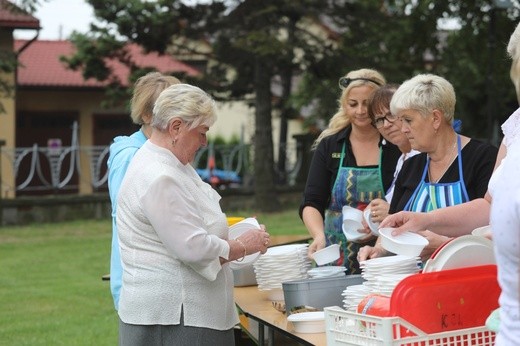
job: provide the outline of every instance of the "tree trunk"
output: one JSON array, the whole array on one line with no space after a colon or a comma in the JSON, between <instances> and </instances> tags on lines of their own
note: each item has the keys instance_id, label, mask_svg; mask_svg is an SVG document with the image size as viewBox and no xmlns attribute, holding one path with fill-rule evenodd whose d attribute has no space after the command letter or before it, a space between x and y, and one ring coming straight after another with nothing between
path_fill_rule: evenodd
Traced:
<instances>
[{"instance_id":1,"label":"tree trunk","mask_svg":"<svg viewBox=\"0 0 520 346\"><path fill-rule=\"evenodd\" d=\"M255 91L256 105L255 109L254 162L254 173L255 195L256 205L259 211L266 212L274 211L279 209L279 203L277 193L275 189L275 184L272 131L271 116L271 94L270 90L271 72L267 63L260 57L256 57L255 62Z\"/></svg>"},{"instance_id":2,"label":"tree trunk","mask_svg":"<svg viewBox=\"0 0 520 346\"><path fill-rule=\"evenodd\" d=\"M278 184L287 184L286 164L287 142L288 122L291 112L288 102L292 89L293 66L292 64L293 56L291 47L288 59L288 63L283 66L280 75L281 79L282 91L280 102L280 130L279 137L278 160L277 166L278 168ZM296 21L291 17L287 27L288 36L287 41L289 45L294 41Z\"/></svg>"}]
</instances>

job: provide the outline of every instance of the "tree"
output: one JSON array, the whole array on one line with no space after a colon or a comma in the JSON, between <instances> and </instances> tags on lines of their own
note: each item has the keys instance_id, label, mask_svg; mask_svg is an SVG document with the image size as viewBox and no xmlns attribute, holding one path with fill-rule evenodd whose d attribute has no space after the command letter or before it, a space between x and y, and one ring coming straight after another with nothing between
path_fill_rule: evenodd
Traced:
<instances>
[{"instance_id":1,"label":"tree","mask_svg":"<svg viewBox=\"0 0 520 346\"><path fill-rule=\"evenodd\" d=\"M454 85L457 95L456 117L462 119L463 133L475 137L486 138L496 144L497 129L491 127L501 123L518 106L509 77L510 64L505 52L505 46L518 20L520 8L518 2L514 2L514 8L493 10L493 0L481 0L455 1L451 0L399 1L351 1L347 6L336 8L337 15L332 17L336 27L345 29L341 36L341 43L334 54L322 60L306 73L298 93L291 98L297 108L312 102L317 118L327 121L337 108L336 102L339 92L332 94L329 90L337 89L337 79L348 71L364 67L376 68L384 74L389 82L400 83L418 73L434 73L445 77ZM443 29L438 26L439 18L458 22L459 28Z\"/></svg>"},{"instance_id":2,"label":"tree","mask_svg":"<svg viewBox=\"0 0 520 346\"><path fill-rule=\"evenodd\" d=\"M290 92L290 81L293 71L299 69L309 57L313 59L317 50L330 49L303 26L298 27L297 23L304 18L316 15L326 6L320 2L306 0L295 3L289 0L243 1L214 2L189 6L179 1L122 1L88 0L94 9L95 17L103 24L92 24L90 33L84 34L75 33L71 38L77 49L76 55L66 60L73 69L82 68L85 78L93 77L99 80L110 79L110 70L105 62L107 57L118 59L127 64L134 73L134 77L140 73L125 51L124 42L129 41L142 45L146 50L164 53L168 50L174 53L189 48L179 43L184 36L194 40L209 40L213 46L207 58L216 63L211 64L203 80L190 81L213 93L217 99L250 99L250 95L254 95L253 103L255 107L254 164L255 195L258 208L264 211L278 210L278 203L275 185L274 160L271 123L272 113L272 100L271 85L273 76L284 72L285 89L279 107L284 109L284 118L288 115L286 100ZM295 48L303 52L301 60L295 62L294 55ZM111 80L114 88L122 81ZM288 27L292 32L290 36L284 35Z\"/></svg>"},{"instance_id":3,"label":"tree","mask_svg":"<svg viewBox=\"0 0 520 346\"><path fill-rule=\"evenodd\" d=\"M126 53L124 43L128 41L139 44L149 51L174 54L192 49L184 43L184 38L209 42L212 50L204 53L210 62L202 80L183 79L209 91L218 99L241 99L255 106L254 165L255 193L258 209L267 211L278 209L275 185L274 158L271 124L273 109L280 113L282 127L280 143L286 142L284 122L304 105L311 105L314 117L327 121L337 108L338 78L351 70L366 67L376 68L384 74L389 82L399 83L418 73L430 72L444 76L454 84L458 95L457 116L463 119L464 133L473 136L482 134L488 126L478 119L496 119L490 115L491 106L482 107L482 100L493 101L499 108L514 99L505 66L510 64L489 64L504 60L504 46L519 15L517 9L493 13L491 0L423 0L341 0L337 1L245 0L214 1L190 6L179 0L89 0L99 23L91 25L91 32L84 34L75 33L72 38L78 49L77 55L67 60L72 68L83 68L84 76L104 80L111 76L105 62L107 57L120 59L130 67L134 78L142 74ZM459 18L461 30L439 31L438 19ZM486 42L490 42L491 17L495 26L494 41L501 46L481 54ZM277 100L273 100L272 83L276 77L281 81L282 91ZM310 22L325 26L330 32L329 38L317 35ZM121 98L125 90L117 87L121 81L111 80L113 94ZM295 75L301 75L298 93L293 91L292 81ZM280 150L278 165L283 170L283 155Z\"/></svg>"}]
</instances>

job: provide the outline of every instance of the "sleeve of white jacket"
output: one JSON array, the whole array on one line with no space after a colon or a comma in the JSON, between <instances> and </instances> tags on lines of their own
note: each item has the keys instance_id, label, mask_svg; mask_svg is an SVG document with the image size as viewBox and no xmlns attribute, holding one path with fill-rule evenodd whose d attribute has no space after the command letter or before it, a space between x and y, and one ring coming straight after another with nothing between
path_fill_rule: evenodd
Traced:
<instances>
[{"instance_id":1,"label":"sleeve of white jacket","mask_svg":"<svg viewBox=\"0 0 520 346\"><path fill-rule=\"evenodd\" d=\"M179 183L170 177L163 176L152 183L141 199L143 211L170 254L192 268L201 275L211 281L215 279L221 267L219 256L228 259L230 250L228 242L215 235L209 234L203 227L202 216L198 215L197 202Z\"/></svg>"}]
</instances>

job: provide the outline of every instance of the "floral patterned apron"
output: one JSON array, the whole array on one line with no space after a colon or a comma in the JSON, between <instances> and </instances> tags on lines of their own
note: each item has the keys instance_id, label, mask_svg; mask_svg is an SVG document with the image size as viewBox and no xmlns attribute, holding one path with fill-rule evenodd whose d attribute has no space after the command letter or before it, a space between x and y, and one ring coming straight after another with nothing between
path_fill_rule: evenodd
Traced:
<instances>
[{"instance_id":1,"label":"floral patterned apron","mask_svg":"<svg viewBox=\"0 0 520 346\"><path fill-rule=\"evenodd\" d=\"M340 244L341 256L335 265L342 265L346 267L348 275L360 273L359 264L357 260L357 254L360 247L367 245L373 245L374 241L363 244L347 241L342 229L342 207L346 205L362 210L375 198L383 198L385 193L382 181L381 168L381 164L382 150L380 149L378 166L374 168L347 167L343 167L343 162L345 155L345 149L346 145L344 142L342 149L338 171L334 185L331 194L331 198L329 206L325 213L324 229L327 245L334 244Z\"/></svg>"}]
</instances>

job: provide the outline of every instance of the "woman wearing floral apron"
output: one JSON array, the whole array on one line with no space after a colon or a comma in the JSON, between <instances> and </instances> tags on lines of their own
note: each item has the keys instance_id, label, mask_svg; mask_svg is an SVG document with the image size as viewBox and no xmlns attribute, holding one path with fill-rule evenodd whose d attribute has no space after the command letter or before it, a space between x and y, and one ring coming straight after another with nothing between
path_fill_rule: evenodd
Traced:
<instances>
[{"instance_id":1,"label":"woman wearing floral apron","mask_svg":"<svg viewBox=\"0 0 520 346\"><path fill-rule=\"evenodd\" d=\"M360 273L357 253L361 245L375 243L375 238L368 234L355 243L346 240L342 230L342 208L346 205L362 210L375 198L383 198L393 179L393 173L401 151L393 144L383 144L382 137L372 123L367 111L368 100L373 92L385 83L383 76L375 70L363 69L351 72L339 80L343 90L340 100L340 109L331 119L328 127L317 139L300 210L300 215L313 239L309 249L309 255L331 244L340 244L341 250L340 259L332 265L345 265L347 274Z\"/></svg>"}]
</instances>

